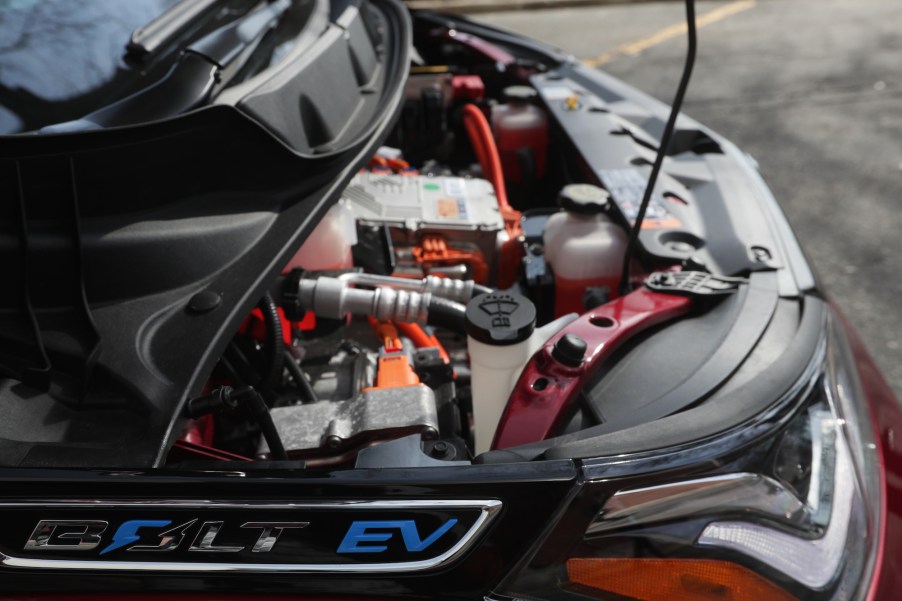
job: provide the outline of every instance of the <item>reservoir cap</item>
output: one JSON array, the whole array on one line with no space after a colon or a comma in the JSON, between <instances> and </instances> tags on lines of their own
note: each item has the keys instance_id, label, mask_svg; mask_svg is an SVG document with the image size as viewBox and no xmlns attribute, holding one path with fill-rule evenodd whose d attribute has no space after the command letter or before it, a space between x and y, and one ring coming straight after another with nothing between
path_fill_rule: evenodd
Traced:
<instances>
[{"instance_id":1,"label":"reservoir cap","mask_svg":"<svg viewBox=\"0 0 902 601\"><path fill-rule=\"evenodd\" d=\"M491 293L478 296L469 301L466 312L466 331L474 339L485 344L502 346L516 344L529 338L535 329L536 319L536 309L532 302L524 296L516 293Z\"/></svg>"},{"instance_id":2,"label":"reservoir cap","mask_svg":"<svg viewBox=\"0 0 902 601\"><path fill-rule=\"evenodd\" d=\"M538 97L538 93L533 87L522 85L506 86L502 92L503 99L507 102L514 103L527 103L532 101Z\"/></svg>"},{"instance_id":3,"label":"reservoir cap","mask_svg":"<svg viewBox=\"0 0 902 601\"><path fill-rule=\"evenodd\" d=\"M606 208L610 200L610 196L608 192L600 187L589 184L569 184L560 191L558 197L558 204L567 211L580 214L597 214L603 212Z\"/></svg>"}]
</instances>

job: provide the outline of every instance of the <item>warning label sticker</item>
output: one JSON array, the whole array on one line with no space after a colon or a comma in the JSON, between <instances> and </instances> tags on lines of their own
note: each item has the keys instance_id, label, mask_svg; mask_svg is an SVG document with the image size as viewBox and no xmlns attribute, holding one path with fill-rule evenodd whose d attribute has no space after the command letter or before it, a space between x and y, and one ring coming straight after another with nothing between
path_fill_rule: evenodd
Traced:
<instances>
[{"instance_id":1,"label":"warning label sticker","mask_svg":"<svg viewBox=\"0 0 902 601\"><path fill-rule=\"evenodd\" d=\"M434 212L433 218L441 220L465 221L469 219L469 213L467 203L467 188L466 181L461 178L450 177L444 179L441 186L435 182L426 183L423 193L424 206L430 206Z\"/></svg>"},{"instance_id":2,"label":"warning label sticker","mask_svg":"<svg viewBox=\"0 0 902 601\"><path fill-rule=\"evenodd\" d=\"M597 173L603 185L628 221L634 223L638 213L648 180L638 169L628 168L622 169L599 169ZM658 193L653 193L642 225L643 229L654 229L677 228L682 225L681 221L677 218L667 209L665 199Z\"/></svg>"},{"instance_id":3,"label":"warning label sticker","mask_svg":"<svg viewBox=\"0 0 902 601\"><path fill-rule=\"evenodd\" d=\"M461 203L456 199L444 197L438 199L437 201L436 211L437 217L445 219L461 219Z\"/></svg>"}]
</instances>

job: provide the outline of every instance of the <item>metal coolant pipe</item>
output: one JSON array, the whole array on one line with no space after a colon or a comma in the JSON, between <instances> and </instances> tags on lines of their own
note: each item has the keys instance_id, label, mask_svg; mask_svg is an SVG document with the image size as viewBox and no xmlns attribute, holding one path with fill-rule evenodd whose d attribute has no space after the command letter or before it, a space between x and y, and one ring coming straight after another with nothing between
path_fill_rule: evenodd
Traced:
<instances>
[{"instance_id":1,"label":"metal coolant pipe","mask_svg":"<svg viewBox=\"0 0 902 601\"><path fill-rule=\"evenodd\" d=\"M415 291L399 290L382 286L370 291L352 287L347 279L327 277L300 280L299 297L301 305L321 317L340 319L348 314L373 317L381 321L415 322L423 325L427 323L429 305L432 299L432 293Z\"/></svg>"},{"instance_id":2,"label":"metal coolant pipe","mask_svg":"<svg viewBox=\"0 0 902 601\"><path fill-rule=\"evenodd\" d=\"M413 279L362 273L346 273L337 278L342 281L351 284L379 288L387 288L423 294L430 294L450 300L465 303L470 300L479 287L471 280L458 280L429 275L422 279Z\"/></svg>"}]
</instances>

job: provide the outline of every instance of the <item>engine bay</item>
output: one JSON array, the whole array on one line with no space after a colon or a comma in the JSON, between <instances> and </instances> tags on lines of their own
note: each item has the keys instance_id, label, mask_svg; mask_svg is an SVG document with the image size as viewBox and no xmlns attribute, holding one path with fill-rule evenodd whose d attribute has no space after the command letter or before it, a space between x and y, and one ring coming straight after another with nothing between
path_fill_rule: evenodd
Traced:
<instances>
[{"instance_id":1,"label":"engine bay","mask_svg":"<svg viewBox=\"0 0 902 601\"><path fill-rule=\"evenodd\" d=\"M678 118L666 153L658 148L669 108L550 49L478 24L427 12L409 13L391 3L358 3L310 14L307 51L331 66L326 80L302 44L285 55L291 82L262 72L223 90L211 106L168 120L83 134L18 137L14 142L31 158L4 162L8 195L48 209L11 225L6 266L11 284L1 292L0 464L14 466L207 468L228 462L307 469L459 465L596 455L595 437L648 426L646 435L627 439L654 446L658 421L708 404L732 412L743 403L735 391L785 350L804 320L797 298L808 276L799 250L783 247L773 232L782 223L769 192L738 150L684 115ZM276 80L286 98L302 99L300 116L259 91ZM644 205L651 165L661 157L664 165Z\"/></svg>"},{"instance_id":2,"label":"engine bay","mask_svg":"<svg viewBox=\"0 0 902 601\"><path fill-rule=\"evenodd\" d=\"M515 58L503 48L470 34L422 23L399 119L385 144L353 178L228 345L206 387L206 394L188 401L189 420L167 459L172 465L201 460L292 460L306 467L467 464L486 451L535 442L602 422L574 400L610 349L643 330L690 311L689 291L713 297L733 293L743 280L711 276L696 252L704 243L684 227L687 192L679 184L654 197L642 231L657 233L650 251L633 261L629 283L620 281L627 239L646 180L639 168L653 147L622 119L620 131L599 132L598 138L629 138L640 154L620 169L592 170L575 150L571 131L575 120L602 114L616 121L601 99L538 63ZM719 151L715 142L698 131L686 150L697 154ZM662 298L626 298L623 293L637 288ZM642 283L653 270L656 285Z\"/></svg>"},{"instance_id":3,"label":"engine bay","mask_svg":"<svg viewBox=\"0 0 902 601\"><path fill-rule=\"evenodd\" d=\"M4 484L0 555L4 591L148 591L149 595L257 593L459 599L679 598L809 598L847 595L880 554L884 456L868 422L879 414L882 435L898 420L897 404L838 312L829 307L784 216L748 154L680 112L696 55L695 3L686 2L687 57L672 104L666 105L554 48L462 17L412 9L397 0L236 2L177 2L142 28L116 22L111 40L129 38L113 98L74 101L1 140L0 204L0 471Z\"/></svg>"}]
</instances>

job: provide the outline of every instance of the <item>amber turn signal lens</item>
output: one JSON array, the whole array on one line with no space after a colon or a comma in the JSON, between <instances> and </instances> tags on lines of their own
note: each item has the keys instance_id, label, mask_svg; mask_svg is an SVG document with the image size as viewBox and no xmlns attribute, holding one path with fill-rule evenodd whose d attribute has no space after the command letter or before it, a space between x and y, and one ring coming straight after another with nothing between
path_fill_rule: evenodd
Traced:
<instances>
[{"instance_id":1,"label":"amber turn signal lens","mask_svg":"<svg viewBox=\"0 0 902 601\"><path fill-rule=\"evenodd\" d=\"M795 597L775 584L744 567L727 561L700 559L577 558L567 560L567 571L570 583L645 601L797 601Z\"/></svg>"}]
</instances>

